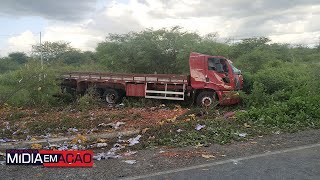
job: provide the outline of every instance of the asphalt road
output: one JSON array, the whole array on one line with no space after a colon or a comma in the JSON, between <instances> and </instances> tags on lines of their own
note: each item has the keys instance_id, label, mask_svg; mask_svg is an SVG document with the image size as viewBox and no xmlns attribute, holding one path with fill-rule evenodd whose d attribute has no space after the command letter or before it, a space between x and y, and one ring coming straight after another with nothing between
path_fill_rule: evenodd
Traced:
<instances>
[{"instance_id":1,"label":"asphalt road","mask_svg":"<svg viewBox=\"0 0 320 180\"><path fill-rule=\"evenodd\" d=\"M98 161L94 161L94 167L90 168L45 168L41 166L14 166L0 165L0 179L13 180L17 179L21 180L40 179L58 180L77 179L119 179L123 178L132 179L136 178L145 179L240 179L320 179L320 129L287 134L278 134L254 138L243 142L235 142L225 145L214 144L208 147L194 147L170 148L160 147L152 149L148 149L138 150L137 154L119 159L111 159ZM176 157L159 155L161 151L169 152L200 153L198 156L178 156ZM202 152L213 153L216 157L207 159L201 156ZM137 160L136 164L130 165L123 161L129 159Z\"/></svg>"},{"instance_id":2,"label":"asphalt road","mask_svg":"<svg viewBox=\"0 0 320 180\"><path fill-rule=\"evenodd\" d=\"M153 179L157 180L168 179L179 179L183 180L190 179L232 179L238 180L259 179L263 180L282 179L309 179L320 180L320 144L313 144L315 145L302 146L279 151L270 152L261 154L216 162L167 171L159 172L152 174L141 176L131 177L127 179Z\"/></svg>"}]
</instances>

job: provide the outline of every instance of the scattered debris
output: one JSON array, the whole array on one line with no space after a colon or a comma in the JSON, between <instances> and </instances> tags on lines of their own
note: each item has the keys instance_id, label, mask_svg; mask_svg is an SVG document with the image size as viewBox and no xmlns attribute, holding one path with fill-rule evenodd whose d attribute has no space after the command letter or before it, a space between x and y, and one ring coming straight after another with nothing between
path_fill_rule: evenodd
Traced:
<instances>
[{"instance_id":1,"label":"scattered debris","mask_svg":"<svg viewBox=\"0 0 320 180\"><path fill-rule=\"evenodd\" d=\"M98 128L94 127L96 128L93 128L87 131L87 134L92 134L93 132L97 132L98 130Z\"/></svg>"},{"instance_id":2,"label":"scattered debris","mask_svg":"<svg viewBox=\"0 0 320 180\"><path fill-rule=\"evenodd\" d=\"M43 135L41 136L47 139L51 137L52 137L51 133L47 133L44 137Z\"/></svg>"},{"instance_id":3,"label":"scattered debris","mask_svg":"<svg viewBox=\"0 0 320 180\"><path fill-rule=\"evenodd\" d=\"M238 136L241 137L246 137L247 135L247 133L239 133Z\"/></svg>"},{"instance_id":4,"label":"scattered debris","mask_svg":"<svg viewBox=\"0 0 320 180\"><path fill-rule=\"evenodd\" d=\"M165 121L161 121L158 123L160 126L164 125Z\"/></svg>"},{"instance_id":5,"label":"scattered debris","mask_svg":"<svg viewBox=\"0 0 320 180\"><path fill-rule=\"evenodd\" d=\"M175 105L174 111L177 111L181 109L181 106L179 105Z\"/></svg>"},{"instance_id":6,"label":"scattered debris","mask_svg":"<svg viewBox=\"0 0 320 180\"><path fill-rule=\"evenodd\" d=\"M32 136L28 135L27 136L25 140L28 141L30 141L32 138Z\"/></svg>"},{"instance_id":7,"label":"scattered debris","mask_svg":"<svg viewBox=\"0 0 320 180\"><path fill-rule=\"evenodd\" d=\"M177 132L179 133L183 131L182 129L178 129Z\"/></svg>"},{"instance_id":8,"label":"scattered debris","mask_svg":"<svg viewBox=\"0 0 320 180\"><path fill-rule=\"evenodd\" d=\"M236 160L233 160L233 164L236 165L240 162Z\"/></svg>"},{"instance_id":9,"label":"scattered debris","mask_svg":"<svg viewBox=\"0 0 320 180\"><path fill-rule=\"evenodd\" d=\"M117 108L122 108L126 106L122 103L119 104L114 107Z\"/></svg>"},{"instance_id":10,"label":"scattered debris","mask_svg":"<svg viewBox=\"0 0 320 180\"><path fill-rule=\"evenodd\" d=\"M91 148L97 148L106 147L107 145L107 143L98 143L90 145Z\"/></svg>"},{"instance_id":11,"label":"scattered debris","mask_svg":"<svg viewBox=\"0 0 320 180\"><path fill-rule=\"evenodd\" d=\"M93 159L96 160L100 161L102 159L114 159L121 158L121 156L119 155L115 155L111 153L107 152L108 153L98 153L98 154L93 156Z\"/></svg>"},{"instance_id":12,"label":"scattered debris","mask_svg":"<svg viewBox=\"0 0 320 180\"><path fill-rule=\"evenodd\" d=\"M75 144L80 143L78 144L86 143L87 142L87 138L84 136L80 134L78 134L71 142L71 144Z\"/></svg>"},{"instance_id":13,"label":"scattered debris","mask_svg":"<svg viewBox=\"0 0 320 180\"><path fill-rule=\"evenodd\" d=\"M104 153L105 152L101 153L97 153L99 154L93 156L93 159L96 160L100 161L102 159L110 159L121 158L122 156L116 154L116 152L120 150L126 146L122 146L121 144L115 143L117 144L114 144L113 148L111 148L108 152Z\"/></svg>"},{"instance_id":14,"label":"scattered debris","mask_svg":"<svg viewBox=\"0 0 320 180\"><path fill-rule=\"evenodd\" d=\"M123 156L131 156L136 154L138 152L136 151L129 151L124 153L123 152Z\"/></svg>"},{"instance_id":15,"label":"scattered debris","mask_svg":"<svg viewBox=\"0 0 320 180\"><path fill-rule=\"evenodd\" d=\"M233 117L235 114L235 112L227 112L224 114L224 118L227 119Z\"/></svg>"},{"instance_id":16,"label":"scattered debris","mask_svg":"<svg viewBox=\"0 0 320 180\"><path fill-rule=\"evenodd\" d=\"M110 149L109 152L115 152L124 148L125 146L122 145L118 143L114 144L113 148Z\"/></svg>"},{"instance_id":17,"label":"scattered debris","mask_svg":"<svg viewBox=\"0 0 320 180\"><path fill-rule=\"evenodd\" d=\"M249 143L253 144L257 144L257 142L253 141Z\"/></svg>"},{"instance_id":18,"label":"scattered debris","mask_svg":"<svg viewBox=\"0 0 320 180\"><path fill-rule=\"evenodd\" d=\"M200 155L204 158L209 159L210 158L214 158L215 156L214 155L206 154L204 154Z\"/></svg>"},{"instance_id":19,"label":"scattered debris","mask_svg":"<svg viewBox=\"0 0 320 180\"><path fill-rule=\"evenodd\" d=\"M195 120L196 115L194 114L189 114L188 117L190 117L190 120Z\"/></svg>"},{"instance_id":20,"label":"scattered debris","mask_svg":"<svg viewBox=\"0 0 320 180\"><path fill-rule=\"evenodd\" d=\"M68 150L69 149L67 144L63 144L63 145L59 147L57 145L58 149L59 150ZM54 147L54 146L53 145L53 147Z\"/></svg>"},{"instance_id":21,"label":"scattered debris","mask_svg":"<svg viewBox=\"0 0 320 180\"><path fill-rule=\"evenodd\" d=\"M159 104L159 108L165 108L167 106L165 104L161 104L160 106Z\"/></svg>"},{"instance_id":22,"label":"scattered debris","mask_svg":"<svg viewBox=\"0 0 320 180\"><path fill-rule=\"evenodd\" d=\"M206 126L204 125L197 124L197 127L196 125L195 130L199 131L200 130Z\"/></svg>"},{"instance_id":23,"label":"scattered debris","mask_svg":"<svg viewBox=\"0 0 320 180\"><path fill-rule=\"evenodd\" d=\"M31 147L31 149L42 149L42 145L40 144L32 144Z\"/></svg>"},{"instance_id":24,"label":"scattered debris","mask_svg":"<svg viewBox=\"0 0 320 180\"><path fill-rule=\"evenodd\" d=\"M15 142L19 140L15 140L6 138L1 138L0 141L0 143L13 142Z\"/></svg>"},{"instance_id":25,"label":"scattered debris","mask_svg":"<svg viewBox=\"0 0 320 180\"><path fill-rule=\"evenodd\" d=\"M73 144L71 147L72 150L76 150L80 149L77 144Z\"/></svg>"},{"instance_id":26,"label":"scattered debris","mask_svg":"<svg viewBox=\"0 0 320 180\"><path fill-rule=\"evenodd\" d=\"M99 125L98 123L98 127L106 127L108 125L104 123L100 123Z\"/></svg>"},{"instance_id":27,"label":"scattered debris","mask_svg":"<svg viewBox=\"0 0 320 180\"><path fill-rule=\"evenodd\" d=\"M280 133L280 131L276 131L275 133L274 131L274 134L279 135Z\"/></svg>"},{"instance_id":28,"label":"scattered debris","mask_svg":"<svg viewBox=\"0 0 320 180\"><path fill-rule=\"evenodd\" d=\"M99 153L95 156L93 156L93 159L96 160L100 161L102 159L117 159L122 157L120 155L116 155L107 153Z\"/></svg>"},{"instance_id":29,"label":"scattered debris","mask_svg":"<svg viewBox=\"0 0 320 180\"><path fill-rule=\"evenodd\" d=\"M108 141L105 139L100 138L98 139L97 140L98 143L104 143Z\"/></svg>"},{"instance_id":30,"label":"scattered debris","mask_svg":"<svg viewBox=\"0 0 320 180\"><path fill-rule=\"evenodd\" d=\"M145 128L142 130L142 134L144 134L149 130L151 129L149 128Z\"/></svg>"},{"instance_id":31,"label":"scattered debris","mask_svg":"<svg viewBox=\"0 0 320 180\"><path fill-rule=\"evenodd\" d=\"M171 122L175 122L176 120L176 115L175 117L167 119L166 118L166 122L171 123Z\"/></svg>"},{"instance_id":32,"label":"scattered debris","mask_svg":"<svg viewBox=\"0 0 320 180\"><path fill-rule=\"evenodd\" d=\"M123 122L118 122L114 123L109 123L105 125L110 126L115 129L118 129L120 126L126 124Z\"/></svg>"},{"instance_id":33,"label":"scattered debris","mask_svg":"<svg viewBox=\"0 0 320 180\"><path fill-rule=\"evenodd\" d=\"M68 132L78 132L78 129L74 128L70 128L69 127Z\"/></svg>"},{"instance_id":34,"label":"scattered debris","mask_svg":"<svg viewBox=\"0 0 320 180\"><path fill-rule=\"evenodd\" d=\"M100 161L104 156L104 153L98 153L98 154L93 156L93 159L96 160Z\"/></svg>"},{"instance_id":35,"label":"scattered debris","mask_svg":"<svg viewBox=\"0 0 320 180\"><path fill-rule=\"evenodd\" d=\"M251 128L251 125L247 124L249 123L244 123L244 127L249 128Z\"/></svg>"},{"instance_id":36,"label":"scattered debris","mask_svg":"<svg viewBox=\"0 0 320 180\"><path fill-rule=\"evenodd\" d=\"M157 107L151 107L150 110L153 111L157 110Z\"/></svg>"},{"instance_id":37,"label":"scattered debris","mask_svg":"<svg viewBox=\"0 0 320 180\"><path fill-rule=\"evenodd\" d=\"M118 138L117 142L120 143L125 142L127 141L123 140L121 135L119 136L118 137Z\"/></svg>"},{"instance_id":38,"label":"scattered debris","mask_svg":"<svg viewBox=\"0 0 320 180\"><path fill-rule=\"evenodd\" d=\"M154 140L155 138L155 136L149 136L148 139L150 140Z\"/></svg>"},{"instance_id":39,"label":"scattered debris","mask_svg":"<svg viewBox=\"0 0 320 180\"><path fill-rule=\"evenodd\" d=\"M4 122L5 125L7 130L10 130L10 126L9 122ZM11 113L10 118L12 115Z\"/></svg>"},{"instance_id":40,"label":"scattered debris","mask_svg":"<svg viewBox=\"0 0 320 180\"><path fill-rule=\"evenodd\" d=\"M97 143L97 146L95 146L99 148L100 147L106 147L107 145L107 143Z\"/></svg>"},{"instance_id":41,"label":"scattered debris","mask_svg":"<svg viewBox=\"0 0 320 180\"><path fill-rule=\"evenodd\" d=\"M131 165L136 164L138 162L135 160L126 160L122 161L124 162Z\"/></svg>"},{"instance_id":42,"label":"scattered debris","mask_svg":"<svg viewBox=\"0 0 320 180\"><path fill-rule=\"evenodd\" d=\"M203 144L199 143L195 145L195 148L199 148L205 146Z\"/></svg>"},{"instance_id":43,"label":"scattered debris","mask_svg":"<svg viewBox=\"0 0 320 180\"><path fill-rule=\"evenodd\" d=\"M134 138L131 138L128 140L129 144L129 146L132 146L139 143L139 139L143 136L139 135Z\"/></svg>"}]
</instances>

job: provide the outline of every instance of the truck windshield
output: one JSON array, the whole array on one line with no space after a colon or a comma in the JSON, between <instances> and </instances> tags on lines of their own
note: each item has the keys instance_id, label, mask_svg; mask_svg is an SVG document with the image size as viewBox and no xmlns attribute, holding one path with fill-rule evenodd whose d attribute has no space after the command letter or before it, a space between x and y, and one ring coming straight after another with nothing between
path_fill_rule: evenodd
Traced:
<instances>
[{"instance_id":1,"label":"truck windshield","mask_svg":"<svg viewBox=\"0 0 320 180\"><path fill-rule=\"evenodd\" d=\"M230 64L235 75L236 74L241 74L241 70L237 69L231 62Z\"/></svg>"}]
</instances>

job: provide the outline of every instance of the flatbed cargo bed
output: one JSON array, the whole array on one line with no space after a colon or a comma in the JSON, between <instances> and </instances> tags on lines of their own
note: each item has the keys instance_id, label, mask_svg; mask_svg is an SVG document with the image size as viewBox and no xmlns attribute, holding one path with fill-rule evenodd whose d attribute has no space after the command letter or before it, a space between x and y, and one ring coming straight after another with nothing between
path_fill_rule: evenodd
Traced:
<instances>
[{"instance_id":1,"label":"flatbed cargo bed","mask_svg":"<svg viewBox=\"0 0 320 180\"><path fill-rule=\"evenodd\" d=\"M188 84L188 77L187 75L167 74L137 74L115 73L107 73L87 72L72 72L68 73L64 73L63 76L66 79L73 79L78 81L100 81L117 82L121 82L119 81L126 82L149 83L163 83L184 84Z\"/></svg>"}]
</instances>

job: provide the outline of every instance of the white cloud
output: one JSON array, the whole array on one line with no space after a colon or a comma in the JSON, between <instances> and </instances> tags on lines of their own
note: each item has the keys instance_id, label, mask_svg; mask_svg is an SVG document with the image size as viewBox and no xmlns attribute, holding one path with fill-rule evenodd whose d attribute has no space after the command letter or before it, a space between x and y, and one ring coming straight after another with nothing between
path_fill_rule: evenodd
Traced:
<instances>
[{"instance_id":1,"label":"white cloud","mask_svg":"<svg viewBox=\"0 0 320 180\"><path fill-rule=\"evenodd\" d=\"M294 3L287 1L279 3L263 0L253 3L249 0L243 1L221 1L215 0L211 1L195 0L128 0L128 2L110 1L102 8L96 8L96 11L91 12L91 16L83 19L72 22L68 21L54 21L49 19L49 24L43 31L43 41L57 41L62 40L71 42L71 45L82 50L94 50L98 42L102 42L108 33L125 33L131 31L137 31L147 28L152 28L157 29L165 27L181 26L186 30L193 31L203 34L217 32L221 38L247 38L257 36L269 36L274 42L312 45L318 43L318 38L320 35L320 6L318 1L297 1ZM33 34L29 31L27 31L16 37L11 37L8 41L8 45L16 50L29 50L22 48L29 44L37 43L38 35Z\"/></svg>"},{"instance_id":2,"label":"white cloud","mask_svg":"<svg viewBox=\"0 0 320 180\"><path fill-rule=\"evenodd\" d=\"M1 55L5 56L6 55L11 52L23 51L24 52L29 53L27 54L31 53L32 45L39 43L39 34L35 34L28 30L24 32L17 36L15 36L9 37L7 41L4 45L5 48L2 48L1 53Z\"/></svg>"},{"instance_id":3,"label":"white cloud","mask_svg":"<svg viewBox=\"0 0 320 180\"><path fill-rule=\"evenodd\" d=\"M289 34L273 35L269 36L272 41L278 43L288 43L296 45L300 44L304 45L313 46L318 45L319 41L320 33L319 31L317 32L311 32L295 33Z\"/></svg>"},{"instance_id":4,"label":"white cloud","mask_svg":"<svg viewBox=\"0 0 320 180\"><path fill-rule=\"evenodd\" d=\"M93 51L95 47L93 46L88 46L88 43L92 41L101 41L104 39L100 36L93 36L95 35L91 33L85 28L84 28L80 25L72 25L74 26L66 25L57 25L53 26L50 26L46 28L45 27L43 39L45 41L63 41L70 42L72 47L74 47L83 50L88 50Z\"/></svg>"}]
</instances>

